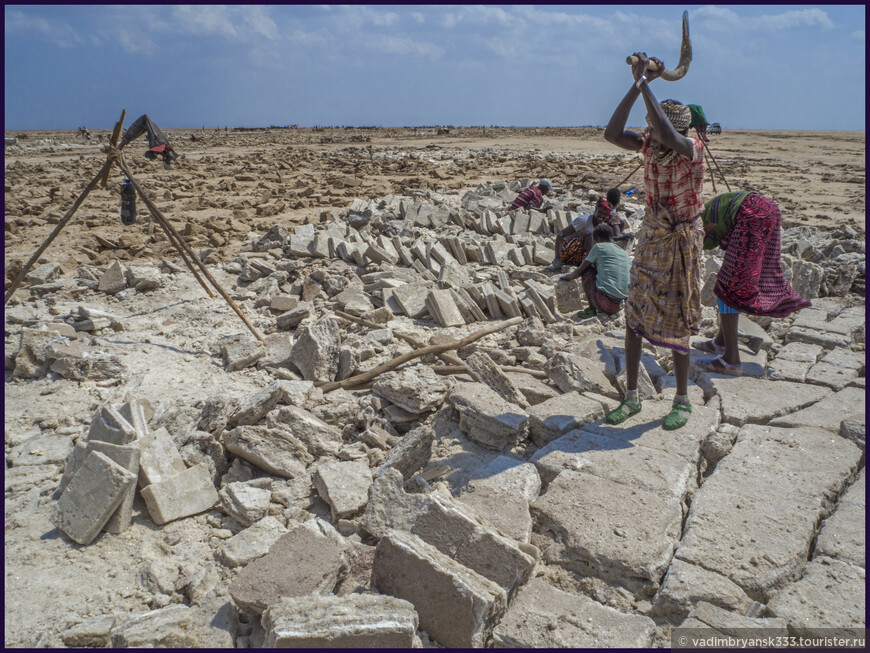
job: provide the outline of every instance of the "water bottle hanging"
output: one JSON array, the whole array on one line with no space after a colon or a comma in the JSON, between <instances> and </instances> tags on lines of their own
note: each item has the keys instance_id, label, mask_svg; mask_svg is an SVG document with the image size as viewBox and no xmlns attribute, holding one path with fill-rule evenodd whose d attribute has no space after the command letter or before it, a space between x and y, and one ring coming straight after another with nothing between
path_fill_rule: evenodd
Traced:
<instances>
[{"instance_id":1,"label":"water bottle hanging","mask_svg":"<svg viewBox=\"0 0 870 653\"><path fill-rule=\"evenodd\" d=\"M125 179L121 192L121 210L120 214L123 225L133 225L136 221L135 190L129 179Z\"/></svg>"}]
</instances>

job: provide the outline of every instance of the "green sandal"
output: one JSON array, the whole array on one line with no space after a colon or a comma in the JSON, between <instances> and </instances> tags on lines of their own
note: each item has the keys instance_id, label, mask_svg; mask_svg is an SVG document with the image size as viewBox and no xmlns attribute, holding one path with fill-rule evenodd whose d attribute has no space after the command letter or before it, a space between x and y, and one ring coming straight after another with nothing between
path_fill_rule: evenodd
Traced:
<instances>
[{"instance_id":1,"label":"green sandal","mask_svg":"<svg viewBox=\"0 0 870 653\"><path fill-rule=\"evenodd\" d=\"M640 412L642 407L642 402L638 401L635 405L626 400L621 402L618 408L606 415L606 421L608 424L615 425L622 423L631 416Z\"/></svg>"},{"instance_id":2,"label":"green sandal","mask_svg":"<svg viewBox=\"0 0 870 653\"><path fill-rule=\"evenodd\" d=\"M688 420L688 415L692 413L692 406L678 403L674 403L672 410L664 419L663 424L663 428L666 430L675 430L685 426Z\"/></svg>"},{"instance_id":3,"label":"green sandal","mask_svg":"<svg viewBox=\"0 0 870 653\"><path fill-rule=\"evenodd\" d=\"M594 308L589 308L584 310L578 311L575 316L578 319L588 319L597 316L597 312Z\"/></svg>"}]
</instances>

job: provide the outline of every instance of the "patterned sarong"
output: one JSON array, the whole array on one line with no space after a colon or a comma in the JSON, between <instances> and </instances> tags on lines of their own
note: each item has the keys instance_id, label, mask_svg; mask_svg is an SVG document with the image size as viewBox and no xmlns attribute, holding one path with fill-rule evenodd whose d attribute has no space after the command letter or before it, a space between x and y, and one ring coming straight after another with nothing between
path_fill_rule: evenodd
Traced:
<instances>
[{"instance_id":1,"label":"patterned sarong","mask_svg":"<svg viewBox=\"0 0 870 653\"><path fill-rule=\"evenodd\" d=\"M582 264L585 259L587 253L584 244L584 236L577 235L564 239L561 244L559 254L559 258L562 263L566 265L578 266Z\"/></svg>"},{"instance_id":2,"label":"patterned sarong","mask_svg":"<svg viewBox=\"0 0 870 653\"><path fill-rule=\"evenodd\" d=\"M590 266L581 276L582 284L587 298L592 308L608 314L615 314L619 312L622 304L621 300L616 299L610 296L598 289L596 282L597 273L594 267Z\"/></svg>"},{"instance_id":3,"label":"patterned sarong","mask_svg":"<svg viewBox=\"0 0 870 653\"><path fill-rule=\"evenodd\" d=\"M647 205L645 219L639 231L626 302L626 322L629 327L655 345L665 346L688 354L690 336L699 333L701 318L700 286L701 274L701 258L704 234L701 220L697 217L693 220L673 223L666 210L657 204Z\"/></svg>"},{"instance_id":4,"label":"patterned sarong","mask_svg":"<svg viewBox=\"0 0 870 653\"><path fill-rule=\"evenodd\" d=\"M743 201L730 230L721 238L720 247L725 250L725 256L714 287L714 294L728 306L748 314L775 317L784 317L794 312L810 306L810 302L799 296L785 279L781 269L780 240L781 214L777 204L768 198L757 194L749 194Z\"/></svg>"}]
</instances>

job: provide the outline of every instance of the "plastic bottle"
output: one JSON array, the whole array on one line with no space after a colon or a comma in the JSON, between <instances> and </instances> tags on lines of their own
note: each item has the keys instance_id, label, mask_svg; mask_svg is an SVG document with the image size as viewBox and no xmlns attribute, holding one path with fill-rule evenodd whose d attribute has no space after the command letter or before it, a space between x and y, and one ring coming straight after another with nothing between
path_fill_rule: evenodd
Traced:
<instances>
[{"instance_id":1,"label":"plastic bottle","mask_svg":"<svg viewBox=\"0 0 870 653\"><path fill-rule=\"evenodd\" d=\"M637 192L637 188L633 188L625 192L625 196L629 196Z\"/></svg>"},{"instance_id":2,"label":"plastic bottle","mask_svg":"<svg viewBox=\"0 0 870 653\"><path fill-rule=\"evenodd\" d=\"M133 225L136 221L135 190L129 179L125 179L121 192L121 209L120 214L123 225Z\"/></svg>"}]
</instances>

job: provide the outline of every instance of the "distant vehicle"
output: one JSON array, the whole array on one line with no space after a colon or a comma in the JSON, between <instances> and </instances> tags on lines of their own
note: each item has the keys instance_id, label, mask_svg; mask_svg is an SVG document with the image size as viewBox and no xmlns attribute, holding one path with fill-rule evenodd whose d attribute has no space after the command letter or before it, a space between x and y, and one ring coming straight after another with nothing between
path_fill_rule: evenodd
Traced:
<instances>
[{"instance_id":1,"label":"distant vehicle","mask_svg":"<svg viewBox=\"0 0 870 653\"><path fill-rule=\"evenodd\" d=\"M706 130L708 134L721 134L722 129L719 123L712 123L708 128L707 130Z\"/></svg>"}]
</instances>

